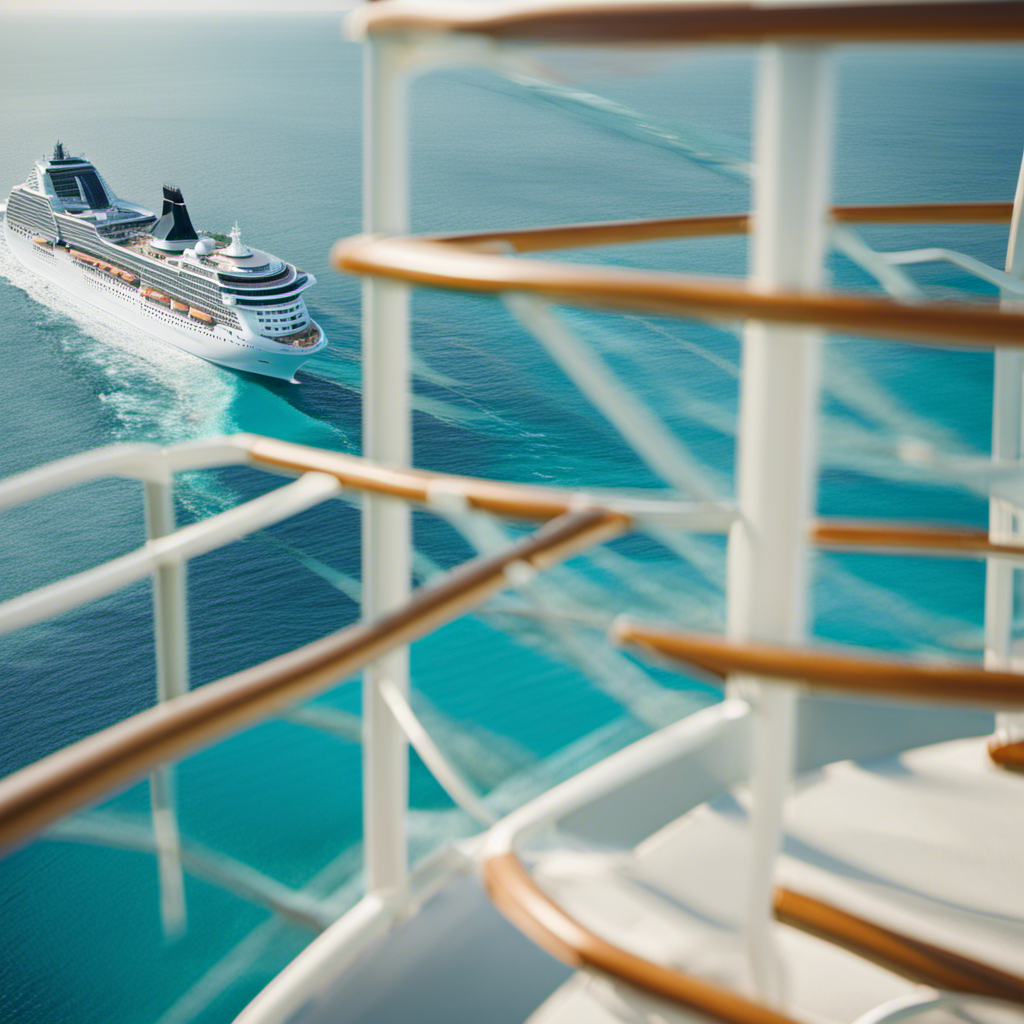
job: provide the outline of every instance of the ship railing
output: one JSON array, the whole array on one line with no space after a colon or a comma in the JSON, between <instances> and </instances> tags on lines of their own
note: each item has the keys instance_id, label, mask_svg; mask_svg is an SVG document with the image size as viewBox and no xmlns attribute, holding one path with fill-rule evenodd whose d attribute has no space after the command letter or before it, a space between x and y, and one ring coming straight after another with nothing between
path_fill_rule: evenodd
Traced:
<instances>
[{"instance_id":1,"label":"ship railing","mask_svg":"<svg viewBox=\"0 0 1024 1024\"><path fill-rule=\"evenodd\" d=\"M707 798L709 762L700 758L717 743L716 767L726 763L733 778L715 777L715 785L742 783L749 768L751 737L750 707L734 698L703 711L608 758L511 813L487 833L476 855L493 902L513 923L554 956L575 967L609 976L653 997L727 1024L795 1024L790 1015L633 953L579 922L534 880L523 861L532 840L599 801L607 808L608 797L671 767L676 789L671 803L694 807ZM871 654L803 649L748 643L621 619L610 630L612 641L719 679L741 675L773 685L794 685L835 695L1017 708L1024 708L1024 675L965 665L925 664ZM912 981L944 992L980 996L1018 1005L1024 1003L1024 980L977 960L935 946L789 888L779 887L773 893L773 914L781 922L835 944ZM648 798L666 800L645 787ZM284 1019L275 1013L268 1020Z\"/></svg>"},{"instance_id":2,"label":"ship railing","mask_svg":"<svg viewBox=\"0 0 1024 1024\"><path fill-rule=\"evenodd\" d=\"M519 253L668 239L710 237L743 233L750 229L750 213L717 216L569 225L529 230L430 237L359 236L339 242L332 253L335 266L343 271L409 284L536 299L620 311L657 313L722 322L755 320L789 326L810 325L836 331L926 345L952 345L958 347L1024 347L1024 313L1000 307L997 303L909 302L858 294L816 294L799 291L768 291L737 281L684 274L522 259ZM1009 202L834 207L830 215L836 224L1009 223L1014 207Z\"/></svg>"},{"instance_id":3,"label":"ship railing","mask_svg":"<svg viewBox=\"0 0 1024 1024\"><path fill-rule=\"evenodd\" d=\"M150 770L154 842L160 869L162 918L169 934L180 930L184 923L183 862L221 883L227 878L245 895L302 917L269 879L253 883L250 868L240 883L236 867L211 872L209 859L183 849L176 818L173 778L169 764L196 745L238 728L250 718L236 716L247 705L256 720L304 697L287 685L267 704L272 677L306 678L324 643L286 657L287 665L268 663L212 688L189 690L185 566L193 559L346 492L361 492L418 504L446 515L456 509L542 523L552 520L570 523L569 533L555 525L541 537L479 562L481 577L472 566L421 595L406 619L381 618L378 648L389 651L418 623L434 628L447 616L459 614L536 568L628 528L679 528L724 533L736 515L728 504L677 501L663 496L593 495L377 465L360 458L251 435L237 435L161 448L148 445L119 445L66 459L0 482L0 511L95 479L115 477L143 482L148 543L131 553L0 604L0 635L43 621L152 576L158 706L151 717L95 737L13 775L0 783L0 846L24 841L61 817ZM176 528L173 495L174 474L240 465L300 479L207 520ZM402 692L387 693L387 709L454 803L485 825L495 819L430 736ZM360 626L337 638L337 654L369 649ZM326 689L354 670L339 660L331 676L322 665L317 690ZM218 711L209 701L219 692L227 696ZM82 831L64 825L57 834L73 837Z\"/></svg>"},{"instance_id":4,"label":"ship railing","mask_svg":"<svg viewBox=\"0 0 1024 1024\"><path fill-rule=\"evenodd\" d=\"M363 335L364 433L367 455L395 464L409 462L409 289L424 286L496 295L653 470L681 493L700 493L701 482L673 435L623 389L555 309L556 304L627 312L642 311L743 326L744 364L738 434L739 519L731 532L727 596L731 633L737 638L800 644L805 636L808 578L806 549L815 489L815 411L823 330L839 331L918 344L997 350L995 457L1019 461L1024 314L1010 306L926 302L901 266L943 258L1014 297L1021 295L1023 175L1016 203L830 209L828 205L833 84L829 49L837 43L933 42L1018 42L1024 39L1024 7L1018 2L851 4L584 3L436 4L384 0L361 7L348 20L349 36L369 44L365 69L364 236L338 243L335 266L365 276ZM710 44L761 45L756 131L755 214L565 227L456 236L409 237L407 86L418 73L444 67L474 65L514 76L535 71L527 46L670 46ZM754 799L753 846L744 928L753 990L770 1003L778 1001L779 977L773 945L773 867L781 836L781 814L795 734L796 689L760 685L758 675L731 673L729 689L757 699L761 731L750 776ZM523 258L531 251L749 231L752 235L750 283ZM402 736L381 716L365 758L380 783L363 807L370 887L384 890L405 884L401 815L391 795L403 758ZM949 251L875 252L853 229L855 223L1006 222L1013 217L1006 274ZM369 500L364 521L364 606L376 610L402 603L408 586L409 521ZM1008 665L1013 567L1003 559L990 558L985 658L992 667ZM820 292L828 243L872 274L892 298ZM364 706L383 703L383 688L408 673L403 654L364 673ZM1020 544L1016 527L993 487L992 522L984 544ZM888 549L880 529L866 547Z\"/></svg>"},{"instance_id":5,"label":"ship railing","mask_svg":"<svg viewBox=\"0 0 1024 1024\"><path fill-rule=\"evenodd\" d=\"M325 928L330 913L243 866L214 862L182 847L174 822L169 765L199 748L341 682L384 653L430 631L541 568L636 526L725 532L736 519L730 506L652 498L590 494L380 466L359 458L249 435L164 447L123 445L92 452L26 473L0 484L0 510L103 477L135 479L144 484L149 542L136 552L0 605L0 633L52 617L150 574L153 578L159 705L0 781L0 845L16 847L74 810L89 805L149 773L161 783L153 787L154 850L161 861L165 919L175 922L175 875L185 866L310 927ZM341 494L344 489L377 493L443 511L457 507L550 524L498 556L484 557L452 573L442 583L419 590L405 608L376 622L359 623L287 655L189 692L184 567L189 559ZM170 481L176 473L242 464L299 477L295 482L213 518L175 530ZM898 524L817 522L813 537L833 547L897 550L908 553L1020 559L1024 551L995 546L976 531ZM395 721L452 799L486 828L495 817L443 755L402 694L392 687L384 695ZM434 886L454 865L423 868L410 889L386 898L373 893L352 920L367 918L365 930L344 929L353 944L350 956L400 911L403 900L425 898L425 877ZM699 719L677 729L686 742L703 729ZM743 702L732 701L711 717L735 718ZM75 839L76 828L63 825L53 835ZM634 751L635 772L651 759ZM674 740L662 739L666 752L681 753ZM692 659L706 671L717 671L709 660ZM618 639L635 641L636 636L620 629Z\"/></svg>"},{"instance_id":6,"label":"ship railing","mask_svg":"<svg viewBox=\"0 0 1024 1024\"><path fill-rule=\"evenodd\" d=\"M284 345L295 347L309 347L317 343L322 338L322 330L314 324L296 333L285 335L263 335L268 339Z\"/></svg>"},{"instance_id":7,"label":"ship railing","mask_svg":"<svg viewBox=\"0 0 1024 1024\"><path fill-rule=\"evenodd\" d=\"M182 865L218 877L200 855L183 850L176 822L170 764L200 747L341 682L375 658L461 614L507 586L519 586L539 568L630 529L686 529L704 533L725 533L736 520L729 503L689 502L652 495L577 492L378 465L361 458L252 435L238 435L166 447L121 445L82 454L0 482L0 511L100 478L134 479L143 483L148 542L137 551L0 604L0 635L54 617L148 576L153 579L158 706L0 781L0 846L18 846L74 810L89 805L150 772L155 852L159 858L164 922L172 933L184 920ZM356 625L288 655L195 690L189 690L185 567L189 560L349 491L415 503L443 514L459 510L552 524L544 532L456 571L439 584L420 590L400 613ZM834 548L882 549L907 553L1024 560L1024 549L994 543L974 530L912 524L821 520L813 526L813 539ZM237 465L298 477L295 482L206 520L175 528L173 475ZM486 828L496 817L447 759L400 690L392 685L383 690L388 713L454 803ZM302 910L301 901L267 881L222 865L219 877L281 913L306 921L318 919ZM54 834L75 837L75 830L64 825Z\"/></svg>"},{"instance_id":8,"label":"ship railing","mask_svg":"<svg viewBox=\"0 0 1024 1024\"><path fill-rule=\"evenodd\" d=\"M248 435L163 447L123 445L83 454L0 483L0 510L105 476L143 481L150 542L136 552L0 605L0 632L7 632L57 615L147 575L153 576L159 705L0 781L0 845L15 847L68 814L126 786L148 772L163 782L153 788L154 850L161 860L165 918L172 927L177 915L171 896L182 888L172 881L182 866L223 883L291 918L321 929L330 920L294 895L248 869L207 863L181 846L174 821L168 765L203 746L340 682L388 650L430 630L545 565L630 528L684 528L724 533L736 519L730 506L567 491L376 465L361 458ZM338 495L345 489L380 494L440 510L471 509L495 515L553 523L547 532L527 539L503 554L479 560L416 595L405 609L376 623L360 623L298 651L189 692L184 567L189 559ZM814 524L813 538L829 547L1022 560L1024 549L995 544L977 531L911 524L824 520ZM297 481L211 519L175 530L171 488L173 474L240 464L300 477ZM384 695L396 723L454 802L486 827L495 817L446 759L402 694L391 686ZM386 899L371 893L356 919L376 908L369 931L357 930L347 960L400 911L403 899L424 899L423 878L439 880L437 865L417 874L415 885ZM53 834L74 839L76 829L63 826ZM735 701L722 713L729 717L739 705Z\"/></svg>"},{"instance_id":9,"label":"ship railing","mask_svg":"<svg viewBox=\"0 0 1024 1024\"><path fill-rule=\"evenodd\" d=\"M1019 351L1024 345L1024 316L1012 305L894 300L857 295L767 292L737 282L523 259L518 253L665 238L709 236L748 230L749 214L716 217L583 225L438 237L362 236L339 243L333 254L337 268L389 282L495 294L541 343L651 467L659 469L651 431L626 409L616 407L616 396L565 351L573 339L552 304L671 314L720 322L737 319L815 327L923 345ZM673 646L662 634L634 630L622 624L617 636L727 680L783 681L794 694L794 682L875 697L880 694L993 707L1016 725L1024 698L1020 673L962 666L923 666L782 649L732 648L711 637L691 637ZM485 857L485 877L497 907L541 945L571 965L607 973L649 993L732 1023L765 1018L766 1007L651 963L601 939L552 902L534 882L511 847ZM973 961L956 962L956 970L914 971L906 966L921 958L911 939L882 935L875 926L783 889L772 895L771 913L790 924L823 934L871 959L878 959L878 944L898 951L885 962L919 982L1013 1001L1024 999L1024 980L1004 977ZM812 519L809 533L821 547L900 555L945 552L951 557L987 557L992 572L1023 566L1021 541L1012 530L952 530L927 525ZM834 223L1008 223L1014 210L1009 203L957 203L894 207L841 207L830 211ZM253 1007L252 1021L284 1019L291 984L307 967L301 959L294 974L268 990ZM1024 742L1006 726L989 747L994 761L1009 768L1024 765ZM876 945L852 942L848 934L876 933ZM1004 473L1020 478L1020 464L1006 463ZM1001 286L1001 277L983 271L977 275Z\"/></svg>"}]
</instances>

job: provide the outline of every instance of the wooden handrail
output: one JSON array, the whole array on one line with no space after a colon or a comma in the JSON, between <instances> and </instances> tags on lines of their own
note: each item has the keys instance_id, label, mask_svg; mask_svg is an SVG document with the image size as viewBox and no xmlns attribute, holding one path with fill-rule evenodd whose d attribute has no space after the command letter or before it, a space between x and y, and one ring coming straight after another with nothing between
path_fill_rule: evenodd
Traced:
<instances>
[{"instance_id":1,"label":"wooden handrail","mask_svg":"<svg viewBox=\"0 0 1024 1024\"><path fill-rule=\"evenodd\" d=\"M584 494L545 485L521 484L448 474L408 467L388 466L355 456L263 437L246 437L244 442L251 464L260 468L297 473L316 471L335 476L345 487L427 504L435 493L462 495L468 507L497 515L526 520L545 521L578 508ZM940 556L1024 555L1024 546L991 541L984 529L913 522L822 517L811 523L811 541L826 548Z\"/></svg>"},{"instance_id":2,"label":"wooden handrail","mask_svg":"<svg viewBox=\"0 0 1024 1024\"><path fill-rule=\"evenodd\" d=\"M674 631L618 619L610 630L613 641L634 646L720 677L738 674L755 676L765 681L795 682L838 692L1008 708L1024 706L1024 674L991 670L968 665L931 665L893 659L792 648L757 643L732 641L715 636Z\"/></svg>"},{"instance_id":3,"label":"wooden handrail","mask_svg":"<svg viewBox=\"0 0 1024 1024\"><path fill-rule=\"evenodd\" d=\"M468 507L497 515L527 520L545 521L576 508L585 497L583 493L545 485L524 484L455 475L407 467L387 466L361 457L253 435L243 440L251 464L260 468L297 473L316 471L334 476L347 488L377 493L426 504L438 493L464 496ZM923 554L962 554L967 555L1024 554L1024 546L990 541L986 530L968 527L897 521L820 517L811 524L811 540L818 545L832 548L889 550Z\"/></svg>"},{"instance_id":4,"label":"wooden handrail","mask_svg":"<svg viewBox=\"0 0 1024 1024\"><path fill-rule=\"evenodd\" d=\"M656 44L756 44L774 41L796 43L965 42L1010 42L1024 38L1024 14L1020 2L924 3L807 3L775 6L740 3L575 3L568 11L561 0L514 5L494 3L481 8L474 3L436 5L383 1L361 7L350 22L352 34L471 33L505 41L595 45Z\"/></svg>"},{"instance_id":5,"label":"wooden handrail","mask_svg":"<svg viewBox=\"0 0 1024 1024\"><path fill-rule=\"evenodd\" d=\"M752 216L748 213L738 213L576 224L498 231L463 233L439 236L432 236L431 240L453 244L473 251L504 251L510 249L519 253L622 244L647 241L744 234L750 230ZM847 224L891 224L962 223L991 224L1010 223L1014 204L1006 202L957 202L940 203L836 206L830 210L833 222Z\"/></svg>"},{"instance_id":6,"label":"wooden handrail","mask_svg":"<svg viewBox=\"0 0 1024 1024\"><path fill-rule=\"evenodd\" d=\"M904 521L867 520L832 518L819 518L811 523L811 538L818 547L845 550L860 550L882 553L964 557L982 557L1003 555L1024 557L1024 545L992 541L985 529L913 523Z\"/></svg>"},{"instance_id":7,"label":"wooden handrail","mask_svg":"<svg viewBox=\"0 0 1024 1024\"><path fill-rule=\"evenodd\" d=\"M574 967L599 970L646 993L685 1007L724 1024L797 1024L794 1019L706 981L654 963L605 940L573 918L541 890L513 851L489 857L483 864L483 880L491 899L499 911L525 935L556 958Z\"/></svg>"},{"instance_id":8,"label":"wooden handrail","mask_svg":"<svg viewBox=\"0 0 1024 1024\"><path fill-rule=\"evenodd\" d=\"M579 506L580 494L568 490L537 485L526 485L439 473L408 467L386 465L355 456L263 437L252 437L244 441L251 464L263 468L293 472L316 471L334 475L345 487L427 504L433 494L463 495L469 508L518 519L545 521L564 514Z\"/></svg>"},{"instance_id":9,"label":"wooden handrail","mask_svg":"<svg viewBox=\"0 0 1024 1024\"><path fill-rule=\"evenodd\" d=\"M883 298L850 294L820 294L785 291L766 293L734 280L704 278L685 274L553 262L472 251L445 241L404 237L357 236L335 244L331 257L337 269L421 285L482 293L524 292L559 302L623 311L639 311L720 321L751 320L824 328L833 331L895 339L910 343L964 347L1024 347L1024 313L1002 310L996 305L943 302L909 304Z\"/></svg>"},{"instance_id":10,"label":"wooden handrail","mask_svg":"<svg viewBox=\"0 0 1024 1024\"><path fill-rule=\"evenodd\" d=\"M825 902L785 888L777 890L774 904L776 917L781 922L821 938L917 983L947 990L984 996L1024 1005L1024 978L1003 971L982 962L880 926Z\"/></svg>"},{"instance_id":11,"label":"wooden handrail","mask_svg":"<svg viewBox=\"0 0 1024 1024\"><path fill-rule=\"evenodd\" d=\"M413 641L476 606L507 586L506 570L519 563L539 570L624 532L630 526L627 517L602 510L584 510L564 515L495 556L473 560L448 574L440 584L419 588L405 606L372 622L360 622L282 656L207 685L138 714L0 780L0 850L20 844L56 820L145 775L160 764L177 759L276 712L284 706L308 698L344 680L390 650Z\"/></svg>"},{"instance_id":12,"label":"wooden handrail","mask_svg":"<svg viewBox=\"0 0 1024 1024\"><path fill-rule=\"evenodd\" d=\"M793 1019L701 979L655 963L609 942L576 920L541 889L513 850L487 857L482 872L485 887L498 910L525 935L556 958L576 968L599 970L640 990L727 1024L782 1024ZM920 984L1024 1004L1024 979L981 962L877 925L825 902L783 887L776 892L774 907L777 920L834 944Z\"/></svg>"},{"instance_id":13,"label":"wooden handrail","mask_svg":"<svg viewBox=\"0 0 1024 1024\"><path fill-rule=\"evenodd\" d=\"M1024 773L1024 741L1008 742L1003 742L997 739L989 741L988 752L993 763L1006 770Z\"/></svg>"}]
</instances>

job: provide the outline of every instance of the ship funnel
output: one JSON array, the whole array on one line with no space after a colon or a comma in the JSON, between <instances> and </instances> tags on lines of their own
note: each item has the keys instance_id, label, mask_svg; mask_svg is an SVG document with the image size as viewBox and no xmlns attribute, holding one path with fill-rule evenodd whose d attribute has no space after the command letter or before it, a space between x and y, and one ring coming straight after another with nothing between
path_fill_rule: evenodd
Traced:
<instances>
[{"instance_id":1,"label":"ship funnel","mask_svg":"<svg viewBox=\"0 0 1024 1024\"><path fill-rule=\"evenodd\" d=\"M162 214L152 232L153 240L151 244L156 248L166 251L179 253L194 245L199 238L192 224L180 189L174 186L164 185Z\"/></svg>"}]
</instances>

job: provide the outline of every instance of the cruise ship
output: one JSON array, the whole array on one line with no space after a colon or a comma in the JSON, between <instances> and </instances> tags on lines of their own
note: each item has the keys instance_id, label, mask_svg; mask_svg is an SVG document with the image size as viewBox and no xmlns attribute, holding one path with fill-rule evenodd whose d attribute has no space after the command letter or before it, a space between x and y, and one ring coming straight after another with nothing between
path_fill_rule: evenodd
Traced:
<instances>
[{"instance_id":1,"label":"cruise ship","mask_svg":"<svg viewBox=\"0 0 1024 1024\"><path fill-rule=\"evenodd\" d=\"M193 226L180 188L164 185L161 215L118 197L86 156L71 156L59 141L50 160L37 161L25 182L11 190L4 218L4 234L11 251L25 266L78 297L165 342L204 359L232 369L288 380L309 357L326 346L324 331L310 317L302 294L317 281L314 276L275 256L243 244L238 224L228 237L201 235Z\"/></svg>"}]
</instances>

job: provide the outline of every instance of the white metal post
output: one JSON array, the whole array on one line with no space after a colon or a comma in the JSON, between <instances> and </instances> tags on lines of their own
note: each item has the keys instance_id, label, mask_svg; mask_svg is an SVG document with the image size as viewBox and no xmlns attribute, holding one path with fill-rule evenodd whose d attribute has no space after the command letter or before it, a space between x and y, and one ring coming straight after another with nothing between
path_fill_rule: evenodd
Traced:
<instances>
[{"instance_id":1,"label":"white metal post","mask_svg":"<svg viewBox=\"0 0 1024 1024\"><path fill-rule=\"evenodd\" d=\"M402 648L372 664L363 673L363 809L366 883L369 891L399 886L407 874L406 820L408 796L408 745L384 698L382 688L390 686L404 696L408 691L408 648ZM363 283L363 455L384 463L407 466L411 458L409 351L409 290L406 286L369 277ZM405 74L400 65L400 44L385 42L366 45L364 75L364 230L369 233L400 233L408 231L408 155ZM376 617L405 602L411 590L411 520L406 504L383 496L365 496L363 507L362 546L363 616Z\"/></svg>"},{"instance_id":2,"label":"white metal post","mask_svg":"<svg viewBox=\"0 0 1024 1024\"><path fill-rule=\"evenodd\" d=\"M1024 455L1022 448L1022 392L1024 388L1024 354L1014 349L996 349L994 363L992 458L1001 461L1020 461ZM992 668L1007 668L1011 663L1016 569L1005 560L989 559L987 565L985 619L985 664ZM1022 162L1017 188L1007 250L1006 273L1024 279L1024 162ZM998 498L990 500L989 537L1000 542L1021 540L1021 522L1011 503ZM997 715L997 735L1002 742L1024 741L1024 714L1004 712ZM1003 305L1021 306L1019 300L1004 297Z\"/></svg>"},{"instance_id":3,"label":"white metal post","mask_svg":"<svg viewBox=\"0 0 1024 1024\"><path fill-rule=\"evenodd\" d=\"M160 566L153 576L153 600L158 702L163 702L186 693L189 687L185 564L176 563ZM161 920L166 935L173 936L183 932L187 923L180 841L174 786L174 767L167 765L156 770L150 777L150 800L159 876ZM172 483L169 474L167 480L146 482L144 486L147 536L150 541L173 533L175 529Z\"/></svg>"},{"instance_id":4,"label":"white metal post","mask_svg":"<svg viewBox=\"0 0 1024 1024\"><path fill-rule=\"evenodd\" d=\"M728 556L728 631L733 638L788 643L801 643L806 633L808 581L807 527L815 504L821 333L815 330L775 327L751 322L743 337L743 369L738 434L737 495L741 517L731 532ZM751 244L751 285L756 288L814 289L822 286L830 180L833 85L830 54L819 48L771 45L763 51L756 94L754 220ZM773 941L774 864L782 837L782 804L792 770L797 695L790 687L760 688L754 680L733 680L753 696L756 724L752 768L751 846L745 920L750 988L762 999L778 1004L782 999L780 973Z\"/></svg>"}]
</instances>

